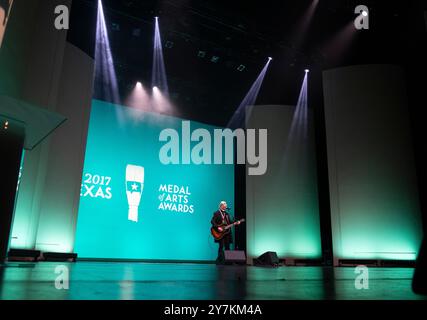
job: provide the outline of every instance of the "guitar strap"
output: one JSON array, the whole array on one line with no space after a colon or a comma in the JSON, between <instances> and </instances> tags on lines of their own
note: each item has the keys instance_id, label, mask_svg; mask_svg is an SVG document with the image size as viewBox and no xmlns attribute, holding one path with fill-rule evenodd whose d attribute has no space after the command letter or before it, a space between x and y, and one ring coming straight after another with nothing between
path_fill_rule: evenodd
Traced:
<instances>
[{"instance_id":1,"label":"guitar strap","mask_svg":"<svg viewBox=\"0 0 427 320\"><path fill-rule=\"evenodd\" d=\"M220 211L222 218L222 220L225 221L226 224L229 225L229 221L226 213L221 210Z\"/></svg>"}]
</instances>

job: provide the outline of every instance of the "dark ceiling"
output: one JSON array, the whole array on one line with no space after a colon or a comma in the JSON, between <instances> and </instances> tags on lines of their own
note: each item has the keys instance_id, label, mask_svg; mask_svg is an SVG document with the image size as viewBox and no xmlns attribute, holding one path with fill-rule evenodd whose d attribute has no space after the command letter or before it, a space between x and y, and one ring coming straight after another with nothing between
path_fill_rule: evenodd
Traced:
<instances>
[{"instance_id":1,"label":"dark ceiling","mask_svg":"<svg viewBox=\"0 0 427 320\"><path fill-rule=\"evenodd\" d=\"M362 1L369 9L371 29L343 34L342 30L355 19L354 9L361 1L345 0L318 1L314 14L307 25L307 12L314 0L276 1L242 1L172 0L162 1L140 0L103 0L110 40L122 97L126 96L137 80L150 87L153 46L153 17L159 15L166 68L171 96L182 117L216 125L225 125L245 95L270 55L273 59L258 98L257 104L295 104L297 99L305 68L310 68L312 80L308 87L321 97L321 72L326 69L344 65L374 63L392 63L408 67L408 61L424 58L414 53L425 38L425 27L423 23L423 6L421 1ZM74 0L69 41L93 55L97 0ZM219 57L215 63L212 57Z\"/></svg>"}]
</instances>

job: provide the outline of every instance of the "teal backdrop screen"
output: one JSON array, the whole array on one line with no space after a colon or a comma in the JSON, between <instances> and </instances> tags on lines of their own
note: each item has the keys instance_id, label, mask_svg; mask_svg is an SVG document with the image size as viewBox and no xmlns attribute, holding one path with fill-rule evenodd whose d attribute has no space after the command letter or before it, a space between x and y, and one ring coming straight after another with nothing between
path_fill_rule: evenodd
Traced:
<instances>
[{"instance_id":1,"label":"teal backdrop screen","mask_svg":"<svg viewBox=\"0 0 427 320\"><path fill-rule=\"evenodd\" d=\"M178 131L181 142L182 119L138 110L93 99L87 142L81 190L74 251L82 258L169 260L206 261L216 259L217 248L210 233L210 220L220 201L224 200L234 209L234 166L229 164L212 165L204 164L162 164L159 158L159 150L167 143L159 140L160 133L164 129L170 128ZM202 128L208 130L212 137L215 127L191 121L191 130ZM191 147L198 142L191 142Z\"/></svg>"}]
</instances>

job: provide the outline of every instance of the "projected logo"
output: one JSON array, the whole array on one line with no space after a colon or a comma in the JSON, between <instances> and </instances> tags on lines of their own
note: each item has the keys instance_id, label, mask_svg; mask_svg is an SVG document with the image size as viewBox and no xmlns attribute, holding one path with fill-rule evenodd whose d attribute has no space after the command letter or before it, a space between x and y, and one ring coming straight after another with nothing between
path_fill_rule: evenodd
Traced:
<instances>
[{"instance_id":1,"label":"projected logo","mask_svg":"<svg viewBox=\"0 0 427 320\"><path fill-rule=\"evenodd\" d=\"M190 204L190 200L191 194L189 186L181 186L168 184L161 184L159 187L159 194L158 198L160 202L158 208L159 210L166 211L181 213L194 213L194 205Z\"/></svg>"},{"instance_id":2,"label":"projected logo","mask_svg":"<svg viewBox=\"0 0 427 320\"><path fill-rule=\"evenodd\" d=\"M128 213L128 220L135 222L138 222L138 210L141 200L144 182L144 167L132 165L127 165L126 170L126 191L129 208Z\"/></svg>"},{"instance_id":3,"label":"projected logo","mask_svg":"<svg viewBox=\"0 0 427 320\"><path fill-rule=\"evenodd\" d=\"M97 174L89 173L84 173L83 180L81 186L81 190L80 195L81 197L86 198L86 197L99 199L110 200L112 199L112 189L110 185L112 181L112 177Z\"/></svg>"}]
</instances>

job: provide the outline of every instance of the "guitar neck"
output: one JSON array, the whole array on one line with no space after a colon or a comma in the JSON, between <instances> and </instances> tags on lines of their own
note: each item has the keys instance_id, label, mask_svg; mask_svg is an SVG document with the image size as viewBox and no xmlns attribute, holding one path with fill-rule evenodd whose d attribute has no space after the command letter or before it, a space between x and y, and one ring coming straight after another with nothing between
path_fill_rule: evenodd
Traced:
<instances>
[{"instance_id":1,"label":"guitar neck","mask_svg":"<svg viewBox=\"0 0 427 320\"><path fill-rule=\"evenodd\" d=\"M225 231L226 230L238 224L238 222L242 222L244 220L240 220L236 222L235 222L224 227Z\"/></svg>"}]
</instances>

